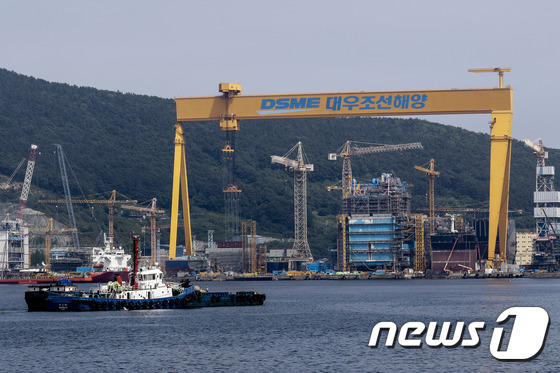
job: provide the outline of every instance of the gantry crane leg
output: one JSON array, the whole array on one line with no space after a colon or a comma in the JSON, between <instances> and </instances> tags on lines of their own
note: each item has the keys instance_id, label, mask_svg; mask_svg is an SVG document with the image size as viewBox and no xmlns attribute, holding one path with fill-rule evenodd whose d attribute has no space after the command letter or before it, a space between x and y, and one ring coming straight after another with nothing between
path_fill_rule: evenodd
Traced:
<instances>
[{"instance_id":1,"label":"gantry crane leg","mask_svg":"<svg viewBox=\"0 0 560 373\"><path fill-rule=\"evenodd\" d=\"M492 113L491 138L490 192L489 209L489 230L488 255L487 268L494 268L496 238L499 233L499 249L500 257L497 265L505 263L506 258L507 238L509 186L510 178L511 143L512 139L512 111L495 111Z\"/></svg>"},{"instance_id":2,"label":"gantry crane leg","mask_svg":"<svg viewBox=\"0 0 560 373\"><path fill-rule=\"evenodd\" d=\"M176 249L179 205L179 188L181 191L182 200L185 238L186 255L193 255L190 216L189 198L187 180L185 149L185 144L183 128L181 123L176 123L175 149L173 179L172 203L171 218L171 226L169 252L169 259L172 260L176 257Z\"/></svg>"}]
</instances>

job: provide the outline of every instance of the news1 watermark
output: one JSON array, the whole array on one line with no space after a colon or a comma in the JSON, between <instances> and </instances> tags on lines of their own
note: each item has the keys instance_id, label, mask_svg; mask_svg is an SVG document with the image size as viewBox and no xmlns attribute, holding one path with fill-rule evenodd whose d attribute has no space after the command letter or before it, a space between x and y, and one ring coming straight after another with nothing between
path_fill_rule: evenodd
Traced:
<instances>
[{"instance_id":1,"label":"news1 watermark","mask_svg":"<svg viewBox=\"0 0 560 373\"><path fill-rule=\"evenodd\" d=\"M489 345L489 350L494 358L504 361L527 361L536 358L543 350L549 329L550 319L547 311L539 307L511 307L502 312L497 318ZM425 323L417 321L412 321L404 324L399 329L394 322L379 322L373 327L368 345L373 348L378 348L382 335L386 336L384 347L394 348L396 343L405 348L422 348L423 344L433 348L455 348L461 346L467 348L478 348L483 344L479 332L485 330L487 326L484 321L474 321L467 325L461 321L455 323L453 328L452 322L444 322L440 324L436 322ZM507 323L510 339L506 341L504 327ZM510 319L513 324L509 330Z\"/></svg>"}]
</instances>

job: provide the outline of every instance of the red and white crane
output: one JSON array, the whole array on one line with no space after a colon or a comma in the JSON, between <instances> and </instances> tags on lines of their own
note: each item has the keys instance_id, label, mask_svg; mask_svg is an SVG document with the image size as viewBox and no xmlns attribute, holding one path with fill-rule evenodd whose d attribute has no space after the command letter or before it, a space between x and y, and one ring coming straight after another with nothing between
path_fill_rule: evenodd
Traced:
<instances>
[{"instance_id":1,"label":"red and white crane","mask_svg":"<svg viewBox=\"0 0 560 373\"><path fill-rule=\"evenodd\" d=\"M27 201L34 169L37 149L39 145L33 145L32 143L28 162L24 181L21 195L16 220L22 222Z\"/></svg>"}]
</instances>

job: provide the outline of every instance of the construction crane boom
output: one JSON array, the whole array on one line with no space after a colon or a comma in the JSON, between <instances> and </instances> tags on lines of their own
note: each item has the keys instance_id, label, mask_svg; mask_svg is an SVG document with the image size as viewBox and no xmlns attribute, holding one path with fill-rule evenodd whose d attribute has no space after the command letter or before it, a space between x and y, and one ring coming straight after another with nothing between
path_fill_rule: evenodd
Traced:
<instances>
[{"instance_id":1,"label":"construction crane boom","mask_svg":"<svg viewBox=\"0 0 560 373\"><path fill-rule=\"evenodd\" d=\"M525 145L535 151L533 154L537 157L537 167L544 167L545 165L545 159L548 159L548 153L545 149L543 144L542 139L538 138L538 143L536 143L528 139L524 140Z\"/></svg>"},{"instance_id":2,"label":"construction crane boom","mask_svg":"<svg viewBox=\"0 0 560 373\"><path fill-rule=\"evenodd\" d=\"M50 269L50 264L51 256L50 258L51 248L51 233L70 233L78 231L72 228L54 229L54 219L50 217L46 228L29 228L29 232L45 232L45 268Z\"/></svg>"},{"instance_id":3,"label":"construction crane boom","mask_svg":"<svg viewBox=\"0 0 560 373\"><path fill-rule=\"evenodd\" d=\"M151 261L153 265L159 262L158 254L157 239L156 214L164 214L165 212L164 210L156 209L157 199L153 198L151 202L151 207L147 208L138 206L130 205L122 205L121 208L125 209L150 213L150 217L151 239Z\"/></svg>"},{"instance_id":4,"label":"construction crane boom","mask_svg":"<svg viewBox=\"0 0 560 373\"><path fill-rule=\"evenodd\" d=\"M4 184L4 185L7 189L11 183L13 179L27 158L23 157L16 168L13 172L9 178Z\"/></svg>"},{"instance_id":5,"label":"construction crane boom","mask_svg":"<svg viewBox=\"0 0 560 373\"><path fill-rule=\"evenodd\" d=\"M59 144L53 144L55 145L61 176L65 198L62 202L55 202L58 203L65 203L66 205L70 223L71 228L77 230L72 233L73 240L76 249L80 250L80 245L76 222L73 208L66 167L67 160L65 158L62 146Z\"/></svg>"},{"instance_id":6,"label":"construction crane boom","mask_svg":"<svg viewBox=\"0 0 560 373\"><path fill-rule=\"evenodd\" d=\"M109 199L78 199L74 200L70 199L57 199L39 200L38 203L61 203L66 202L71 208L73 218L73 210L72 203L100 204L107 204L109 208L109 238L110 248L113 249L114 245L113 213L114 205L122 203L136 203L139 201L130 199L121 200L117 200L116 197L117 191L113 190ZM71 228L75 228L75 219L70 219L74 226Z\"/></svg>"},{"instance_id":7,"label":"construction crane boom","mask_svg":"<svg viewBox=\"0 0 560 373\"><path fill-rule=\"evenodd\" d=\"M327 190L342 189L343 197L349 196L352 184L352 179L351 156L357 155L374 154L395 151L399 151L423 149L422 144L418 142L414 143L369 146L365 147L359 147L358 144L364 144L357 142L348 140L336 153L331 153L327 156L329 160L335 160L340 157L343 157L342 179L342 187L334 186L327 187Z\"/></svg>"},{"instance_id":8,"label":"construction crane boom","mask_svg":"<svg viewBox=\"0 0 560 373\"><path fill-rule=\"evenodd\" d=\"M469 72L478 73L484 73L497 72L499 76L499 88L503 88L503 73L506 72L510 72L512 68L505 68L497 67L495 68L474 68L468 69Z\"/></svg>"},{"instance_id":9,"label":"construction crane boom","mask_svg":"<svg viewBox=\"0 0 560 373\"><path fill-rule=\"evenodd\" d=\"M428 162L430 167L428 168L421 166L414 166L414 168L421 171L426 172L429 178L429 215L430 235L435 234L435 190L434 192L435 186L434 177L440 175L440 172L434 170L435 164L434 158Z\"/></svg>"},{"instance_id":10,"label":"construction crane boom","mask_svg":"<svg viewBox=\"0 0 560 373\"><path fill-rule=\"evenodd\" d=\"M31 148L28 162L26 172L19 204L18 209L17 216L16 220L22 222L27 201L34 169L36 156L36 152L38 147L37 145L31 145Z\"/></svg>"}]
</instances>

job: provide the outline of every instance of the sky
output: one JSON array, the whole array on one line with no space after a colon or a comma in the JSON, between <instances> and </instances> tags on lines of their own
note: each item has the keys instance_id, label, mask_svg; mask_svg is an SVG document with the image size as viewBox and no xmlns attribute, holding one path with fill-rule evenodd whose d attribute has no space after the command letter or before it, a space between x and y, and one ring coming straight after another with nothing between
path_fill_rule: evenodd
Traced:
<instances>
[{"instance_id":1,"label":"sky","mask_svg":"<svg viewBox=\"0 0 560 373\"><path fill-rule=\"evenodd\" d=\"M545 147L560 148L560 131L554 108L560 98L554 87L560 86L560 79L556 67L560 59L560 5L560 1L476 0L465 1L433 0L416 1L396 0L291 0L275 1L99 0L0 0L0 67L22 74L53 82L169 98L191 96L217 96L219 82L240 82L244 94L255 94L490 88L499 86L496 73L480 74L468 73L469 68L511 67L512 71L504 75L504 84L513 87L513 136L517 139L543 139ZM478 132L489 133L490 115L429 116L421 118Z\"/></svg>"}]
</instances>

